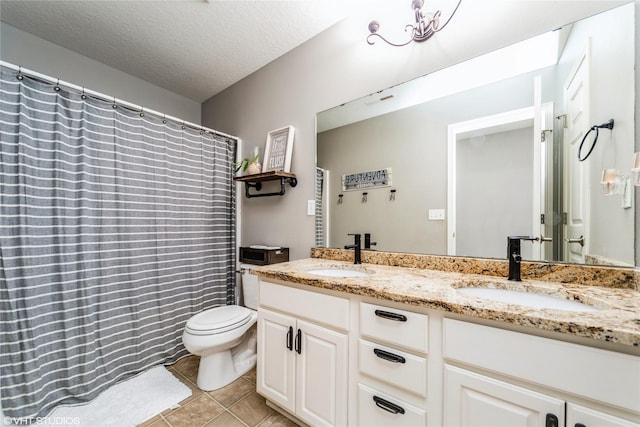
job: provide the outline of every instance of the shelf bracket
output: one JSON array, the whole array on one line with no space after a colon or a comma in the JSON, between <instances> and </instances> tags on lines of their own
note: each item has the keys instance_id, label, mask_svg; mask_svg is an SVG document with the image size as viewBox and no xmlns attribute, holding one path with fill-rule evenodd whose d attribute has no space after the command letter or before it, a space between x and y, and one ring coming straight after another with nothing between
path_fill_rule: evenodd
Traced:
<instances>
[{"instance_id":1,"label":"shelf bracket","mask_svg":"<svg viewBox=\"0 0 640 427\"><path fill-rule=\"evenodd\" d=\"M270 171L265 173L253 174L234 178L234 181L244 182L245 186L245 195L247 198L276 196L281 196L285 194L286 186L287 182L292 187L297 186L297 179L295 175L291 173L282 171ZM265 181L280 181L280 191L276 191L267 193L255 193L261 191ZM249 190L252 188L256 189L253 193Z\"/></svg>"},{"instance_id":2,"label":"shelf bracket","mask_svg":"<svg viewBox=\"0 0 640 427\"><path fill-rule=\"evenodd\" d=\"M286 186L285 184L288 183L291 187L295 187L297 184L297 179L294 177L279 177L280 185L280 191L271 192L267 193L251 193L249 188L255 188L256 191L261 191L262 187L262 182L253 182L245 181L245 196L248 198L262 197L275 196L281 196L285 194Z\"/></svg>"}]
</instances>

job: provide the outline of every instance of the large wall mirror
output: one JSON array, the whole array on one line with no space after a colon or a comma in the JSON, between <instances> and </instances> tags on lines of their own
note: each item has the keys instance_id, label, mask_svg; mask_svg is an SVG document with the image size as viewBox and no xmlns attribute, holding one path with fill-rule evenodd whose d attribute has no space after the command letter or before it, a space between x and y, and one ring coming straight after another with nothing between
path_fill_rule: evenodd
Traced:
<instances>
[{"instance_id":1,"label":"large wall mirror","mask_svg":"<svg viewBox=\"0 0 640 427\"><path fill-rule=\"evenodd\" d=\"M524 259L623 266L634 266L634 187L630 178L634 152L635 69L635 4L629 3L523 42L319 113L317 117L317 246L340 247L353 243L349 233L370 233L374 250L506 259L506 238L510 235L531 236L534 240L522 243ZM578 149L584 138L582 157L594 142L595 130L585 137L591 127L605 123L614 118L614 129L599 128L597 144L586 160L578 160ZM603 171L613 169L613 179L603 181Z\"/></svg>"}]
</instances>

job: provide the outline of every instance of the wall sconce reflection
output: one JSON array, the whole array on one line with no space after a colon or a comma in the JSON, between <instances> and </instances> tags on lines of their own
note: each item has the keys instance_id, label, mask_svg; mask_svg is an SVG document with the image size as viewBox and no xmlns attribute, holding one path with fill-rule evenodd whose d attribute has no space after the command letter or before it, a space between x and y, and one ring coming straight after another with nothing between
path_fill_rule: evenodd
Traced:
<instances>
[{"instance_id":1,"label":"wall sconce reflection","mask_svg":"<svg viewBox=\"0 0 640 427\"><path fill-rule=\"evenodd\" d=\"M603 194L605 195L622 194L624 190L624 176L620 175L618 169L603 169L602 174L601 183Z\"/></svg>"}]
</instances>

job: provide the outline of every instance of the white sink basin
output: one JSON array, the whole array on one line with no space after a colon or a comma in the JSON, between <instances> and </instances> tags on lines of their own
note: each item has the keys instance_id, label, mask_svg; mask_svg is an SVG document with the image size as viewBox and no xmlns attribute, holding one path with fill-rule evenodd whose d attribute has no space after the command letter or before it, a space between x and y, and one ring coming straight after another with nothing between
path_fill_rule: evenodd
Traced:
<instances>
[{"instance_id":1,"label":"white sink basin","mask_svg":"<svg viewBox=\"0 0 640 427\"><path fill-rule=\"evenodd\" d=\"M600 310L592 306L577 301L569 300L558 297L514 290L487 288L478 288L468 287L466 288L458 288L457 291L465 295L478 297L506 303L519 305L536 308L581 312L592 312Z\"/></svg>"},{"instance_id":2,"label":"white sink basin","mask_svg":"<svg viewBox=\"0 0 640 427\"><path fill-rule=\"evenodd\" d=\"M357 270L337 268L323 268L319 269L306 270L307 273L321 276L332 277L365 277L369 275L369 273L363 271Z\"/></svg>"}]
</instances>

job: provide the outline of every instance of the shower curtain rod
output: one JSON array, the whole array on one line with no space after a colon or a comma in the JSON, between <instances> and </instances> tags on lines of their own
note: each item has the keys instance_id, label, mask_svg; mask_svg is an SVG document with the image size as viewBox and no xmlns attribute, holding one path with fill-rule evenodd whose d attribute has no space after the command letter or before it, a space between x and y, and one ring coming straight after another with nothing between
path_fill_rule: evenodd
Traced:
<instances>
[{"instance_id":1,"label":"shower curtain rod","mask_svg":"<svg viewBox=\"0 0 640 427\"><path fill-rule=\"evenodd\" d=\"M111 96L73 84L17 65L0 60L0 66L5 67L31 77L71 89L78 92L95 97L108 102L112 102L141 113L154 115L154 116L175 122L194 129L211 133L215 135L227 138L237 143L240 138L230 135L190 122L160 112Z\"/></svg>"}]
</instances>

